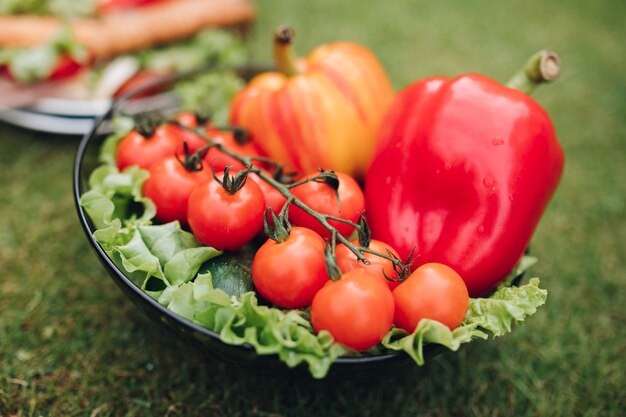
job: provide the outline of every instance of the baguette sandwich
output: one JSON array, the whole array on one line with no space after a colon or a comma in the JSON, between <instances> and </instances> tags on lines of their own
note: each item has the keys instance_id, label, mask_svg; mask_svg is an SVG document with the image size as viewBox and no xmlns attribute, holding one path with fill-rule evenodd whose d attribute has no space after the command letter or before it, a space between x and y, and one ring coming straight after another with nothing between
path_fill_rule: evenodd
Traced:
<instances>
[{"instance_id":1,"label":"baguette sandwich","mask_svg":"<svg viewBox=\"0 0 626 417\"><path fill-rule=\"evenodd\" d=\"M64 10L53 10L52 5L58 6L60 0L42 0L23 2L12 0L0 0L0 32L0 99L21 91L54 91L54 95L83 99L96 98L108 98L121 94L136 84L170 72L187 71L212 63L227 66L242 64L243 45L237 30L252 25L256 15L256 8L249 0L89 0L64 2L70 6ZM32 11L22 9L25 3L39 5ZM55 84L53 89L45 84Z\"/></svg>"}]
</instances>

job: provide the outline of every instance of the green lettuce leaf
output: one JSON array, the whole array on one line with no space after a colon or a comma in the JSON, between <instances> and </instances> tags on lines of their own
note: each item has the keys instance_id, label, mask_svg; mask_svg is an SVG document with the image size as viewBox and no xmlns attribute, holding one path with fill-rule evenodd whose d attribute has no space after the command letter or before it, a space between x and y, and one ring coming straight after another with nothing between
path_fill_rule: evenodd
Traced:
<instances>
[{"instance_id":1,"label":"green lettuce leaf","mask_svg":"<svg viewBox=\"0 0 626 417\"><path fill-rule=\"evenodd\" d=\"M245 344L253 346L258 354L263 355L275 354L291 368L306 363L312 376L319 378L323 378L336 358L348 353L347 349L333 342L332 337L326 332L314 333L306 312L299 310L289 310L285 311L265 306L260 306L253 291L246 293L239 299L229 296L222 290L213 288L210 273L201 274L192 282L183 283L167 288L158 301L177 314L219 333L222 341L234 345L241 345Z\"/></svg>"},{"instance_id":2,"label":"green lettuce leaf","mask_svg":"<svg viewBox=\"0 0 626 417\"><path fill-rule=\"evenodd\" d=\"M474 325L490 332L495 337L503 335L511 331L513 323L521 323L529 316L535 313L539 307L546 303L547 295L547 290L539 288L539 278L531 278L528 284L517 287L509 287L503 286L499 287L497 291L488 298L483 298L471 299L467 315L464 321L465 325Z\"/></svg>"},{"instance_id":3,"label":"green lettuce leaf","mask_svg":"<svg viewBox=\"0 0 626 417\"><path fill-rule=\"evenodd\" d=\"M394 328L387 334L381 343L387 349L397 351L403 351L410 355L418 365L424 365L424 349L427 344L434 344L443 346L453 351L458 350L462 344L470 342L477 338L486 339L490 333L495 337L503 335L511 331L513 323L520 324L529 316L535 313L539 307L545 303L548 291L539 288L539 278L532 278L529 283L518 287L510 287L502 286L488 298L482 298L470 299L468 311L462 324L458 328L451 330L445 325L434 320L422 319L413 334L408 334L403 329Z\"/></svg>"},{"instance_id":4,"label":"green lettuce leaf","mask_svg":"<svg viewBox=\"0 0 626 417\"><path fill-rule=\"evenodd\" d=\"M467 314L461 326L453 330L434 320L423 320L411 335L400 329L392 328L379 345L367 352L355 352L335 342L328 332L314 333L308 312L303 310L284 310L259 304L255 293L250 291L237 296L231 296L213 285L213 278L207 270L208 261L222 253L216 249L200 245L190 233L182 229L177 222L158 225L151 224L156 210L152 202L141 195L142 184L148 176L148 172L133 166L120 173L114 165L106 163L93 171L89 181L90 190L83 194L81 203L98 230L94 234L111 259L134 283L167 308L187 319L218 333L222 341L227 344L252 346L259 355L276 355L289 367L306 365L314 378L323 378L339 356L372 355L392 351L405 352L419 365L423 365L430 350L443 348L456 351L464 344L478 338L496 337L510 332L514 324L520 324L546 302L547 292L539 287L539 279L533 278L525 285L515 286L516 277L535 262L534 258L524 257L514 271L493 294L486 298L471 299ZM112 161L115 147L111 145L102 154L109 153L102 160Z\"/></svg>"},{"instance_id":5,"label":"green lettuce leaf","mask_svg":"<svg viewBox=\"0 0 626 417\"><path fill-rule=\"evenodd\" d=\"M419 365L425 364L424 353L424 346L428 344L435 344L443 346L453 351L457 351L463 343L467 343L477 338L487 338L486 334L478 329L473 325L461 326L454 330L450 330L447 326L437 321L428 319L422 319L413 333L409 334L404 330L397 328L393 328L384 338L381 343L385 347L390 350L406 352Z\"/></svg>"},{"instance_id":6,"label":"green lettuce leaf","mask_svg":"<svg viewBox=\"0 0 626 417\"><path fill-rule=\"evenodd\" d=\"M218 125L228 124L229 118L229 105L236 93L240 91L244 85L244 81L232 72L223 71L221 72L213 72L202 74L180 82L175 86L174 91L181 100L181 108L186 110L195 111L205 117L209 117Z\"/></svg>"},{"instance_id":7,"label":"green lettuce leaf","mask_svg":"<svg viewBox=\"0 0 626 417\"><path fill-rule=\"evenodd\" d=\"M114 132L114 133L108 136L100 148L99 158L100 162L113 166L115 166L115 154L119 141L132 131L135 126L135 123L133 118L129 116L119 115L115 115L111 120Z\"/></svg>"},{"instance_id":8,"label":"green lettuce leaf","mask_svg":"<svg viewBox=\"0 0 626 417\"><path fill-rule=\"evenodd\" d=\"M247 48L241 39L231 31L210 28L201 31L189 39L155 48L141 51L134 54L139 60L142 68L160 71L168 71L185 72L208 66L215 68L231 68L243 65L247 58Z\"/></svg>"},{"instance_id":9,"label":"green lettuce leaf","mask_svg":"<svg viewBox=\"0 0 626 417\"><path fill-rule=\"evenodd\" d=\"M222 253L216 249L199 244L191 233L182 230L178 221L156 226L151 224L156 211L155 207L151 200L141 195L142 184L148 177L148 172L135 166L128 168L120 173L114 165L102 165L91 173L89 181L90 190L83 194L80 202L97 229L94 236L117 265L129 273L131 280L155 297L167 286L192 280L195 276L203 263ZM163 282L149 281L155 279Z\"/></svg>"},{"instance_id":10,"label":"green lettuce leaf","mask_svg":"<svg viewBox=\"0 0 626 417\"><path fill-rule=\"evenodd\" d=\"M150 199L143 197L141 192L144 181L149 177L148 172L137 167L131 167L120 173L114 165L102 165L94 170L90 176L89 181L90 190L82 195L80 202L97 229L113 228L116 232L120 230L122 221L127 225L132 224L149 224L156 213L156 208Z\"/></svg>"}]
</instances>

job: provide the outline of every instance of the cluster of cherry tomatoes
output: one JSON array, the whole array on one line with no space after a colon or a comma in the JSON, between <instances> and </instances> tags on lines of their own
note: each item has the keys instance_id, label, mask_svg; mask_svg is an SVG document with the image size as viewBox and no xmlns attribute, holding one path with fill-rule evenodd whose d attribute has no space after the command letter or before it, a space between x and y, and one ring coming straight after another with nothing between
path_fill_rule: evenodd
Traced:
<instances>
[{"instance_id":1,"label":"cluster of cherry tomatoes","mask_svg":"<svg viewBox=\"0 0 626 417\"><path fill-rule=\"evenodd\" d=\"M133 131L121 140L116 150L116 162L120 170L133 165L148 170L150 175L143 186L143 194L155 203L157 210L156 219L164 223L176 220L189 229L200 243L222 250L237 250L251 241L263 231L265 222L278 228L276 216L267 219L269 207L275 213L280 213L287 202L285 194L301 204L290 204L288 212L289 225L281 238L270 238L257 250L252 265L252 276L257 293L278 308L295 309L310 308L311 323L316 331L327 330L339 343L356 350L367 350L380 342L394 324L408 332L413 332L422 318L434 319L454 330L465 317L469 301L468 291L461 277L452 269L442 264L431 263L422 265L402 280L395 279L397 271L393 261L398 256L395 250L383 242L368 239L367 248L362 247L358 240L351 242L369 262L360 261L352 249L343 244L333 245L335 258L329 261L328 248L331 231L316 218L301 208L302 203L325 217L336 233L346 238L354 233L355 225L366 208L362 189L351 176L338 172L333 175L336 184L313 180L319 173L304 175L281 191L254 173L248 171L241 161L225 154L215 147L207 147L207 141L195 132L183 127L200 128L214 142L243 157L254 157L259 154L253 143L239 141L236 134L200 122L193 113L181 113L176 118L178 123L162 123L148 133ZM327 265L334 262L342 275L335 278ZM259 166L259 172L270 175ZM371 252L390 256L379 256Z\"/></svg>"}]
</instances>

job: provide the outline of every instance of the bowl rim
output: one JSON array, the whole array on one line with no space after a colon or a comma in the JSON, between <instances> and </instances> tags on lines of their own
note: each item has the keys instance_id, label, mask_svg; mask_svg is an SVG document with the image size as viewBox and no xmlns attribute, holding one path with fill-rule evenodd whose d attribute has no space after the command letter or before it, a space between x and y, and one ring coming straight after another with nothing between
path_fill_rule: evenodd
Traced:
<instances>
[{"instance_id":1,"label":"bowl rim","mask_svg":"<svg viewBox=\"0 0 626 417\"><path fill-rule=\"evenodd\" d=\"M114 272L114 277L120 285L127 287L144 302L148 304L162 315L175 322L179 325L213 339L217 342L234 349L239 348L259 356L276 356L275 354L269 355L259 355L252 345L246 343L239 345L225 343L216 332L191 321L175 313L159 303L131 281L114 263L94 236L94 228L87 214L80 203L81 194L82 168L87 147L98 135L98 130L101 125L110 119L120 105L134 95L132 90L131 93L115 101L104 114L97 117L89 131L82 137L77 149L73 166L73 194L75 206L83 230L91 246L101 261L105 263L108 270ZM332 365L351 365L382 362L409 357L400 351L390 351L384 354L360 356L346 356L335 359Z\"/></svg>"}]
</instances>

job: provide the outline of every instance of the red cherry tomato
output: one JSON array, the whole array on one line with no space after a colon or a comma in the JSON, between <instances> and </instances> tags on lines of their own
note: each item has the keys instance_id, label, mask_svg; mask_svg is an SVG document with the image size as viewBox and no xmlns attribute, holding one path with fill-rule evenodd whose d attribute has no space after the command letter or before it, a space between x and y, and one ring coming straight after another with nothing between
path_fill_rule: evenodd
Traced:
<instances>
[{"instance_id":1,"label":"red cherry tomato","mask_svg":"<svg viewBox=\"0 0 626 417\"><path fill-rule=\"evenodd\" d=\"M325 266L324 252L325 248L325 242L317 233L305 228L293 227L289 236L284 242L279 242L269 239L260 247L255 256L252 265L252 278L257 291L266 299L276 306L283 308L304 308L309 306L315 295L329 279Z\"/></svg>"},{"instance_id":2,"label":"red cherry tomato","mask_svg":"<svg viewBox=\"0 0 626 417\"><path fill-rule=\"evenodd\" d=\"M144 137L136 131L133 131L121 140L116 150L116 165L120 171L132 165L136 165L144 169L149 169L151 165L166 157L173 156L176 152L180 145L180 139L170 133L170 130L163 126L158 126L153 135L147 138Z\"/></svg>"},{"instance_id":3,"label":"red cherry tomato","mask_svg":"<svg viewBox=\"0 0 626 417\"><path fill-rule=\"evenodd\" d=\"M190 228L198 241L203 244L224 250L235 250L240 248L251 240L263 228L263 218L265 207L262 191L254 181L248 180L241 189L232 194L226 191L223 186L213 179L197 186L190 195L188 205L188 220ZM217 177L221 179L224 173L218 173Z\"/></svg>"},{"instance_id":4,"label":"red cherry tomato","mask_svg":"<svg viewBox=\"0 0 626 417\"><path fill-rule=\"evenodd\" d=\"M358 260L355 254L343 244L339 244L336 248L336 256L337 264L341 271L345 273L358 269L367 270L381 277L391 290L395 289L400 283L399 281L391 281L385 278L385 274L393 279L396 275L393 263L389 260L369 253L363 253L364 257L370 261L370 264L366 264ZM396 251L388 245L380 241L375 240L371 240L369 247L372 250L383 254L388 255L388 250L397 257L399 256ZM351 242L358 246L359 244L358 240Z\"/></svg>"},{"instance_id":5,"label":"red cherry tomato","mask_svg":"<svg viewBox=\"0 0 626 417\"><path fill-rule=\"evenodd\" d=\"M207 129L206 134L217 143L224 145L228 149L236 153L241 156L258 156L259 154L258 150L252 142L248 142L243 144L237 142L232 132L223 131L209 128L211 129ZM211 148L205 157L205 159L208 165L213 167L216 172L224 170L226 166L231 166L235 170L245 169L244 165L238 161L215 148Z\"/></svg>"},{"instance_id":6,"label":"red cherry tomato","mask_svg":"<svg viewBox=\"0 0 626 417\"><path fill-rule=\"evenodd\" d=\"M426 318L438 321L446 325L452 330L459 326L465 317L469 304L469 296L467 288L462 278L452 268L440 263L427 263L418 268L392 292L396 307L394 322L396 326L405 330L410 333L414 331L422 318Z\"/></svg>"},{"instance_id":7,"label":"red cherry tomato","mask_svg":"<svg viewBox=\"0 0 626 417\"><path fill-rule=\"evenodd\" d=\"M249 179L253 180L259 187L263 193L266 207L272 208L272 209L277 216L282 209L286 202L286 198L275 188L263 180L255 174L250 174ZM266 172L265 173L270 176L272 175Z\"/></svg>"},{"instance_id":8,"label":"red cherry tomato","mask_svg":"<svg viewBox=\"0 0 626 417\"><path fill-rule=\"evenodd\" d=\"M340 202L339 206L334 189L329 184L314 182L309 182L295 187L291 190L293 195L317 212L356 222L358 221L359 216L365 209L364 195L357 182L349 175L337 172L336 174L339 181L338 193ZM294 225L310 228L325 238L330 238L332 234L314 218L294 205L290 210L290 219ZM342 236L349 236L355 228L348 224L332 220L329 222ZM317 175L312 173L307 178Z\"/></svg>"},{"instance_id":9,"label":"red cherry tomato","mask_svg":"<svg viewBox=\"0 0 626 417\"><path fill-rule=\"evenodd\" d=\"M174 124L168 124L168 128L172 134L178 137L182 141L187 142L189 152L193 153L206 146L209 143L193 132ZM200 126L196 114L192 112L183 112L176 115L175 118L179 123L187 127L196 128ZM183 157L183 149L179 149L179 154ZM210 167L207 163L208 170L211 171Z\"/></svg>"},{"instance_id":10,"label":"red cherry tomato","mask_svg":"<svg viewBox=\"0 0 626 417\"><path fill-rule=\"evenodd\" d=\"M153 201L157 208L156 219L164 223L177 220L183 225L187 225L187 212L189 196L194 188L201 183L212 179L212 173L205 167L201 170L194 170L186 168L176 157L172 156L164 159L152 165L149 170L150 175L143 186L143 195L149 198Z\"/></svg>"},{"instance_id":11,"label":"red cherry tomato","mask_svg":"<svg viewBox=\"0 0 626 417\"><path fill-rule=\"evenodd\" d=\"M316 332L323 330L329 331L336 341L346 346L359 351L366 350L378 344L390 329L393 322L394 310L393 298L390 290L378 275L362 269L358 269L344 274L338 281L331 281L318 291L313 300L311 306L310 315L312 324Z\"/></svg>"}]
</instances>

